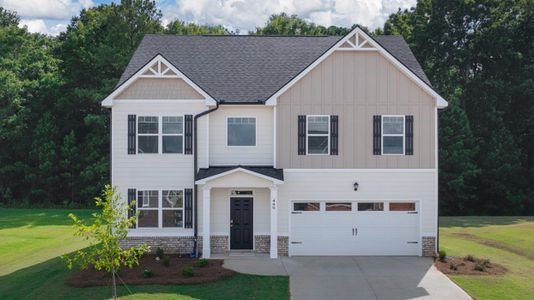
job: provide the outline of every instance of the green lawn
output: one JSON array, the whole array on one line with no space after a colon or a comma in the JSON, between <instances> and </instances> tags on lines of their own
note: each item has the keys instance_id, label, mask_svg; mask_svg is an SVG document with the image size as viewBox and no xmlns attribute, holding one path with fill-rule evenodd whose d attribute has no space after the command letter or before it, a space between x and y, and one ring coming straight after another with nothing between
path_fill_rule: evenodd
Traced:
<instances>
[{"instance_id":1,"label":"green lawn","mask_svg":"<svg viewBox=\"0 0 534 300\"><path fill-rule=\"evenodd\" d=\"M506 267L508 271L505 275L497 276L461 276L455 275L449 277L478 300L491 299L512 299L516 300L525 299L534 299L534 217L440 217L440 249L445 250L448 255L461 257L470 254L483 258L489 258L493 262L498 263Z\"/></svg>"},{"instance_id":2,"label":"green lawn","mask_svg":"<svg viewBox=\"0 0 534 300\"><path fill-rule=\"evenodd\" d=\"M64 284L65 279L70 275L59 255L87 246L82 240L72 237L72 229L66 215L71 211L79 216L89 218L92 211L85 210L45 210L15 209L0 209L0 299L102 299L109 298L111 291L111 287L79 288L73 288ZM182 286L129 286L129 290L123 287L118 288L119 295L129 299L289 299L289 282L287 277L277 276L273 277L245 275L240 274L229 279L209 284Z\"/></svg>"}]
</instances>

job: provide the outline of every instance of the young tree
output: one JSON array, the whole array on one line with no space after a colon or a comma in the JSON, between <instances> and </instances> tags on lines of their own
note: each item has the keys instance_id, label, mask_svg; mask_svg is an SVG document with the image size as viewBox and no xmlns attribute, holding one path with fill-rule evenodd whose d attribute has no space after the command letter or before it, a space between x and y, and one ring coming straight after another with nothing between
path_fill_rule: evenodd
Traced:
<instances>
[{"instance_id":1,"label":"young tree","mask_svg":"<svg viewBox=\"0 0 534 300\"><path fill-rule=\"evenodd\" d=\"M139 259L141 255L149 251L149 247L145 244L127 249L122 249L119 242L126 238L128 229L135 223L136 216L128 217L128 213L130 206L121 201L119 195L114 188L106 185L101 197L95 198L97 207L101 207L103 211L93 214L94 220L93 224L87 225L72 213L68 216L73 220L74 234L90 241L91 245L85 249L79 250L72 255L63 257L67 262L67 266L70 270L76 262L83 269L93 266L96 270L104 270L112 275L113 293L113 299L117 298L115 276L122 266L130 267L139 264Z\"/></svg>"}]
</instances>

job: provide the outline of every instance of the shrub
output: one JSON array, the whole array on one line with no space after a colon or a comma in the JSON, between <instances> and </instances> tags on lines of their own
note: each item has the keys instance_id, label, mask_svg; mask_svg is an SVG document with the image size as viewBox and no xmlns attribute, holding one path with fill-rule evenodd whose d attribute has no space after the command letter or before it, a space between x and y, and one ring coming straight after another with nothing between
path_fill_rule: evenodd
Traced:
<instances>
[{"instance_id":1,"label":"shrub","mask_svg":"<svg viewBox=\"0 0 534 300\"><path fill-rule=\"evenodd\" d=\"M170 265L170 257L166 255L164 256L163 257L163 265L167 267Z\"/></svg>"},{"instance_id":2,"label":"shrub","mask_svg":"<svg viewBox=\"0 0 534 300\"><path fill-rule=\"evenodd\" d=\"M196 262L196 266L199 267L204 267L208 266L209 262L207 259L202 259L204 258L200 259Z\"/></svg>"},{"instance_id":3,"label":"shrub","mask_svg":"<svg viewBox=\"0 0 534 300\"><path fill-rule=\"evenodd\" d=\"M160 259L161 259L165 256L164 251L162 248L158 247L156 251L156 256Z\"/></svg>"},{"instance_id":4,"label":"shrub","mask_svg":"<svg viewBox=\"0 0 534 300\"><path fill-rule=\"evenodd\" d=\"M450 269L454 271L457 271L458 270L458 266L455 264L451 262L449 266Z\"/></svg>"},{"instance_id":5,"label":"shrub","mask_svg":"<svg viewBox=\"0 0 534 300\"><path fill-rule=\"evenodd\" d=\"M153 277L154 274L153 271L147 268L145 268L142 273L142 275L144 278L148 278Z\"/></svg>"},{"instance_id":6,"label":"shrub","mask_svg":"<svg viewBox=\"0 0 534 300\"><path fill-rule=\"evenodd\" d=\"M444 262L445 262L446 258L447 254L446 256L446 251L442 250L440 250L438 254L439 254L439 261Z\"/></svg>"},{"instance_id":7,"label":"shrub","mask_svg":"<svg viewBox=\"0 0 534 300\"><path fill-rule=\"evenodd\" d=\"M491 263L490 260L491 259L483 259L481 262L483 266L488 267L489 267Z\"/></svg>"},{"instance_id":8,"label":"shrub","mask_svg":"<svg viewBox=\"0 0 534 300\"><path fill-rule=\"evenodd\" d=\"M477 263L474 268L475 271L484 272L486 271L486 267L481 263Z\"/></svg>"},{"instance_id":9,"label":"shrub","mask_svg":"<svg viewBox=\"0 0 534 300\"><path fill-rule=\"evenodd\" d=\"M472 255L466 255L468 256L464 257L464 260L472 262L475 262L476 261L474 256Z\"/></svg>"},{"instance_id":10,"label":"shrub","mask_svg":"<svg viewBox=\"0 0 534 300\"><path fill-rule=\"evenodd\" d=\"M182 269L182 274L187 277L190 277L194 276L193 268L191 267L186 267Z\"/></svg>"}]
</instances>

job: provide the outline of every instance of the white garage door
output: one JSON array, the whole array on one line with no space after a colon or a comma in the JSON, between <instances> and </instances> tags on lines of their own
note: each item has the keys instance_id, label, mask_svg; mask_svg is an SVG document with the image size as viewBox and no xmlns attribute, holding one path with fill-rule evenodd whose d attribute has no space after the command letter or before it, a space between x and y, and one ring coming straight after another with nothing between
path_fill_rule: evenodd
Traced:
<instances>
[{"instance_id":1,"label":"white garage door","mask_svg":"<svg viewBox=\"0 0 534 300\"><path fill-rule=\"evenodd\" d=\"M312 202L293 202L291 216L291 232L290 255L420 255L420 244L418 204L413 202Z\"/></svg>"}]
</instances>

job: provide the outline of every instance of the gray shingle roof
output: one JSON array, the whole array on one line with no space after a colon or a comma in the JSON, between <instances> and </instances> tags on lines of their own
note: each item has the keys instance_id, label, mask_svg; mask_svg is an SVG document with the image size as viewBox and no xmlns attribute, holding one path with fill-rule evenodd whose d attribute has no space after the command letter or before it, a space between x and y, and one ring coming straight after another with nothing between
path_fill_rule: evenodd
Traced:
<instances>
[{"instance_id":1,"label":"gray shingle roof","mask_svg":"<svg viewBox=\"0 0 534 300\"><path fill-rule=\"evenodd\" d=\"M340 40L342 36L196 36L156 35L150 34L145 36L128 64L117 85L121 85L154 57L160 54L217 101L229 103L251 103L264 102L272 95ZM384 47L423 80L429 83L423 71L402 37L392 36L374 37Z\"/></svg>"},{"instance_id":2,"label":"gray shingle roof","mask_svg":"<svg viewBox=\"0 0 534 300\"><path fill-rule=\"evenodd\" d=\"M199 180L217 175L234 169L241 168L260 174L276 179L283 181L284 180L283 169L277 169L272 167L264 166L246 166L236 165L234 166L218 166L206 168L200 168L196 176L196 180Z\"/></svg>"}]
</instances>

